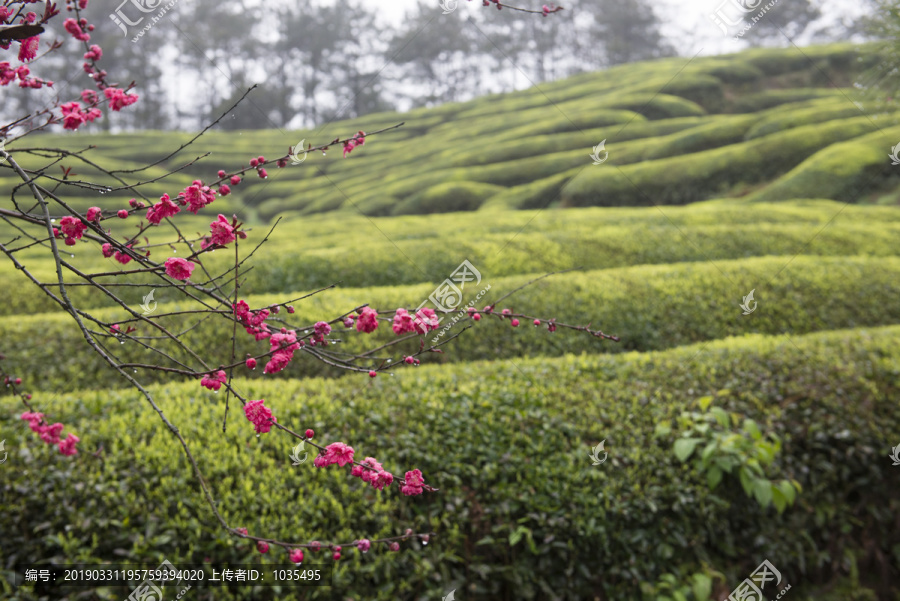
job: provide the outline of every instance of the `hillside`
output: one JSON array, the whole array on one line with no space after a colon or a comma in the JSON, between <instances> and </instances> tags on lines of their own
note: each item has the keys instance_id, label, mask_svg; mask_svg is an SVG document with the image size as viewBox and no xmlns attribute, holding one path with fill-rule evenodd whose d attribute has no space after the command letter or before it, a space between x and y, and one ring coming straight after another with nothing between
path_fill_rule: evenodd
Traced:
<instances>
[{"instance_id":1,"label":"hillside","mask_svg":"<svg viewBox=\"0 0 900 601\"><path fill-rule=\"evenodd\" d=\"M865 47L844 44L798 49L759 49L728 56L668 59L622 66L508 94L397 114L375 114L356 120L326 124L315 131L210 132L173 159L139 174L142 182L184 165L188 160L211 153L171 178L168 186L149 184L139 188L150 199L197 178L210 182L218 169L233 170L261 153L274 159L302 140L316 144L405 122L403 127L374 137L345 160L338 147L281 170L271 164L267 181L236 187L233 195L217 204L216 212L237 212L244 219L267 221L278 215L338 211L376 216L513 208L682 204L716 197L779 201L801 196L851 202L877 200L897 186L900 180L883 157L900 136L895 113L874 115L854 103L853 81L873 62ZM30 137L33 146L59 144L73 150L97 145L87 156L120 169L131 169L161 159L191 135L144 131L139 134ZM128 192L86 197L77 189L75 206L125 203ZM79 174L115 187L116 183L72 159ZM609 155L603 165L593 165L589 154L603 139ZM0 193L8 193L10 183L0 179Z\"/></svg>"}]
</instances>

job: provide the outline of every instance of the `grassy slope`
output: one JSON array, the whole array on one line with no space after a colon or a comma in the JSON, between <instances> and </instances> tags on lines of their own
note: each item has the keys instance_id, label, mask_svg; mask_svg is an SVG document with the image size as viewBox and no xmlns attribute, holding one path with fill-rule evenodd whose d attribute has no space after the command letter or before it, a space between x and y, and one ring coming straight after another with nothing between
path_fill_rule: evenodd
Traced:
<instances>
[{"instance_id":1,"label":"grassy slope","mask_svg":"<svg viewBox=\"0 0 900 601\"><path fill-rule=\"evenodd\" d=\"M287 211L308 214L337 210L372 215L443 212L493 207L534 208L556 203L585 206L682 203L741 193L748 187L779 184L763 197L776 201L797 196L796 190L779 180L794 168L814 172L829 148L882 147L894 137L895 114L868 115L854 104L851 87L855 74L867 64L865 49L845 44L802 49L758 50L722 57L661 60L586 74L520 92L398 114L378 114L287 135L272 131L210 132L186 152L138 175L145 181L208 151L212 156L172 177L167 185L154 184L141 188L148 198L175 192L196 177L210 182L218 169L233 170L261 152L273 159L303 139L316 144L363 129L369 131L404 121L404 128L374 138L345 161L337 146L323 156L310 156L302 165L280 170L270 164L268 180L240 184L231 197L220 200L207 214L238 212L244 218L268 220ZM60 145L74 150L94 143L93 159L126 170L159 159L190 137L186 134L149 132L116 136L86 134L30 138L28 144L12 145L22 163L36 168L41 162L20 152L27 146ZM851 190L859 193L850 199L867 198L898 184L889 172L875 171L868 158L855 158L811 196L846 200ZM118 192L103 196L76 188L67 196L80 209L95 204L111 211L123 207L132 193ZM604 139L610 158L602 167L591 166L590 149ZM113 184L73 158L68 161L83 178ZM9 170L1 170L0 194L10 190Z\"/></svg>"}]
</instances>

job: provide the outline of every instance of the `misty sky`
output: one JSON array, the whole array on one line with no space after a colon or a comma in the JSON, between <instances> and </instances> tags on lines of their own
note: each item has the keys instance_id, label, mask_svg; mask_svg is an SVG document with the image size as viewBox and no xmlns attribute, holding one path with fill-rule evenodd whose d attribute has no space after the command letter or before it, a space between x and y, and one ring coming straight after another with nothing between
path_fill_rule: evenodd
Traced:
<instances>
[{"instance_id":1,"label":"misty sky","mask_svg":"<svg viewBox=\"0 0 900 601\"><path fill-rule=\"evenodd\" d=\"M681 55L692 56L698 52L703 55L737 52L747 46L742 42L728 38L709 20L708 15L716 10L723 0L657 0L657 13L664 22L663 34L675 43ZM400 23L407 11L416 5L417 0L362 0L363 3L378 11L385 22ZM839 19L844 16L858 16L862 11L859 0L815 0L828 19ZM457 11L477 11L496 10L482 7L479 0L459 0ZM504 0L508 3L530 8L539 8L546 0ZM432 0L436 11L440 12L440 0ZM565 0L556 0L556 4L565 7ZM789 2L797 0L779 0L779 2ZM800 46L804 40L798 40ZM777 5L771 10L777 10Z\"/></svg>"}]
</instances>

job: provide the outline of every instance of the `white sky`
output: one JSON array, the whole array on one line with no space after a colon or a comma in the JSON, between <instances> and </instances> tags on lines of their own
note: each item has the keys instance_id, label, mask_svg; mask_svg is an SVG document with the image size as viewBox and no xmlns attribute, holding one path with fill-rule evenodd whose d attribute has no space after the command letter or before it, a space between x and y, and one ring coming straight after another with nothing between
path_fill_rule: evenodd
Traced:
<instances>
[{"instance_id":1,"label":"white sky","mask_svg":"<svg viewBox=\"0 0 900 601\"><path fill-rule=\"evenodd\" d=\"M683 44L677 45L682 56L723 54L741 50L746 44L726 37L707 17L718 8L724 0L656 0L657 14L664 22L663 34L671 40L683 40ZM385 23L400 23L406 13L416 5L416 0L360 0L365 4L378 11ZM836 20L845 15L858 16L862 11L859 0L814 0L827 18ZM480 0L458 0L458 11L473 11L496 10L483 7ZM505 0L508 4L537 9L548 0ZM432 0L436 11L440 11L440 0ZM565 7L565 0L553 0L556 4ZM789 2L798 0L777 0L781 2ZM771 10L777 10L777 5Z\"/></svg>"}]
</instances>

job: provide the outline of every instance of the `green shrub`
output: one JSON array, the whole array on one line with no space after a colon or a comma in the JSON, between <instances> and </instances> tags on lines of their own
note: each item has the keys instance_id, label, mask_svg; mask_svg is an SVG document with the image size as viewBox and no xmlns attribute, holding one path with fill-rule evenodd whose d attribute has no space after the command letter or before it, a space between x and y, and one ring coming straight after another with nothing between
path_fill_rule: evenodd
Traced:
<instances>
[{"instance_id":1,"label":"green shrub","mask_svg":"<svg viewBox=\"0 0 900 601\"><path fill-rule=\"evenodd\" d=\"M841 56L844 64L850 66L853 60L871 51L872 45L858 45L847 43L819 46L806 47L802 52L793 51L789 52L774 48L756 48L747 50L737 55L744 61L760 69L768 76L780 75L808 68L811 60L824 59L834 56Z\"/></svg>"},{"instance_id":2,"label":"green shrub","mask_svg":"<svg viewBox=\"0 0 900 601\"><path fill-rule=\"evenodd\" d=\"M465 181L461 182L447 182L433 186L417 194L394 206L392 213L396 215L407 214L427 214L477 210L485 200L502 190L501 186L475 182Z\"/></svg>"},{"instance_id":3,"label":"green shrub","mask_svg":"<svg viewBox=\"0 0 900 601\"><path fill-rule=\"evenodd\" d=\"M900 536L896 519L900 491L886 455L900 426L897 368L900 357L900 327L823 333L799 338L748 336L659 353L531 359L450 367L423 367L356 386L321 380L236 381L251 398L266 398L281 423L316 429L316 442L348 441L360 456L373 455L397 475L416 466L441 491L425 497L404 497L395 490L378 493L337 468L290 467L292 440L276 432L256 437L233 400L225 423L222 397L194 386L166 385L152 389L160 407L186 437L229 525L289 541L334 540L396 536L406 527L438 532L427 547L406 542L398 555L377 547L365 556L346 546L332 588L303 590L302 598L437 599L456 588L470 599L641 599L648 583L699 584L705 574L728 592L764 558L770 558L788 581L825 585L847 569L846 558L889 557ZM286 554L276 547L266 557L219 530L177 445L152 409L133 391L97 390L54 398L36 394L35 406L83 438L75 460L54 453L17 419L22 407L6 396L0 416L9 455L0 485L3 497L0 588L29 562L158 564L165 557L175 565L211 561L211 565L284 562ZM672 438L658 435L657 424L676 418L704 395L715 395L715 404L740 419L751 419L784 442L769 470L771 477L796 479L804 490L782 515L748 498L732 475L711 492L703 475L671 454ZM297 599L297 589L214 589L216 599ZM593 467L588 451L604 439L609 460ZM129 592L83 588L84 595L121 599ZM896 567L884 564L886 585L896 590ZM308 556L306 563L331 563L324 557ZM18 599L34 598L20 589Z\"/></svg>"},{"instance_id":4,"label":"green shrub","mask_svg":"<svg viewBox=\"0 0 900 601\"><path fill-rule=\"evenodd\" d=\"M684 131L653 139L654 144L643 154L642 160L652 160L692 153L737 143L743 141L745 135L756 119L753 115L719 117L712 122Z\"/></svg>"},{"instance_id":5,"label":"green shrub","mask_svg":"<svg viewBox=\"0 0 900 601\"><path fill-rule=\"evenodd\" d=\"M712 75L699 74L695 75L679 76L662 88L660 91L666 94L675 95L695 103L702 107L707 113L719 112L723 106L725 98L721 81Z\"/></svg>"},{"instance_id":6,"label":"green shrub","mask_svg":"<svg viewBox=\"0 0 900 601\"><path fill-rule=\"evenodd\" d=\"M640 114L649 119L653 120L706 115L706 111L699 104L674 95L658 93L635 93L633 94L612 97L608 106L618 108L630 110Z\"/></svg>"},{"instance_id":7,"label":"green shrub","mask_svg":"<svg viewBox=\"0 0 900 601\"><path fill-rule=\"evenodd\" d=\"M466 257L492 278L580 267L589 270L654 263L715 260L768 255L794 255L800 248L807 255L896 255L900 211L886 207L845 207L830 201L791 202L747 205L743 203L710 201L664 210L640 208L594 208L539 212L495 212L488 218L480 214L441 215L438 229L433 218L407 216L369 221L366 217L337 215L286 219L270 234L269 243L257 251L244 278L243 289L254 294L287 293L317 289L339 281L351 288L416 284L425 281L440 282ZM11 284L0 287L0 315L32 314L57 311L56 305L8 264L0 263L0 279ZM85 246L70 260L82 270L104 270L117 264ZM46 281L54 280L53 268L40 249L20 260ZM75 303L83 307L113 306L111 300L80 287L68 290ZM557 197L559 187L572 175L565 175L556 183L557 189L542 189L544 180L532 184L535 206L543 207ZM228 268L232 253L215 251L203 261L213 274ZM125 300L135 308L147 290L134 289L125 294ZM147 275L127 280L152 287L159 280ZM396 252L415 258L416 270L396 260ZM523 258L509 261L509 248L500 253L509 242ZM204 218L198 218L182 232L200 231ZM485 209L497 199L514 198L504 192L486 202ZM267 230L256 229L250 239L257 242ZM347 236L347 232L363 232L362 236ZM463 230L470 241L459 239Z\"/></svg>"},{"instance_id":8,"label":"green shrub","mask_svg":"<svg viewBox=\"0 0 900 601\"><path fill-rule=\"evenodd\" d=\"M900 136L900 125L870 135L831 145L814 154L792 170L761 190L749 196L748 200L769 202L794 198L801 194L826 197L846 203L858 202L870 194L895 187L899 177L887 155L883 139Z\"/></svg>"},{"instance_id":9,"label":"green shrub","mask_svg":"<svg viewBox=\"0 0 900 601\"><path fill-rule=\"evenodd\" d=\"M735 60L735 57L722 57L722 62L728 61L726 64L717 65L706 69L707 73L726 84L736 85L757 83L764 75L760 69L747 62Z\"/></svg>"},{"instance_id":10,"label":"green shrub","mask_svg":"<svg viewBox=\"0 0 900 601\"><path fill-rule=\"evenodd\" d=\"M772 108L789 103L794 103L808 100L837 97L835 91L810 88L810 89L768 90L762 92L740 97L733 102L732 111L740 113L750 113Z\"/></svg>"},{"instance_id":11,"label":"green shrub","mask_svg":"<svg viewBox=\"0 0 900 601\"><path fill-rule=\"evenodd\" d=\"M776 177L797 165L824 146L872 132L871 122L866 116L820 124L803 126L739 144L617 168L607 165L584 170L567 184L562 191L562 207L591 206L681 204L714 197L738 183L755 183Z\"/></svg>"},{"instance_id":12,"label":"green shrub","mask_svg":"<svg viewBox=\"0 0 900 601\"><path fill-rule=\"evenodd\" d=\"M512 328L497 317L486 317L449 346L443 354L426 356L425 361L453 362L531 356L557 356L564 353L618 353L631 350L657 350L749 332L800 334L834 328L875 326L900 323L900 308L895 301L900 258L886 258L796 256L664 265L651 265L558 275L522 290L503 304L514 311L571 324L593 323L593 327L621 337L619 344L569 332L548 333L545 327ZM0 326L8 368L23 378L31 389L73 390L87 385L118 387L125 382L84 345L81 334L67 315L49 314L5 319ZM434 291L434 283L411 286L332 290L301 302L287 323L302 328L368 303L376 309L392 313L398 306L417 307ZM197 324L180 316L159 319L171 331L185 331L183 339L191 348L204 349L206 359L213 368L230 362L230 345L226 344L232 325L222 317ZM359 353L397 338L385 323L369 337L336 329L340 352ZM484 305L530 280L533 276L497 277L485 266L481 285L467 294L467 300L490 283L492 289L482 300ZM284 373L292 377L348 375L300 353ZM489 255L500 253L514 271L536 263L514 241L484 248ZM134 341L120 346L103 329L101 339L121 361L141 363L147 355ZM264 353L269 347L239 331L235 355L240 361L249 353ZM761 308L748 319L740 315L739 300L753 288ZM561 267L555 246L529 246L552 269ZM98 309L91 314L108 323L123 323L127 315L122 309ZM250 307L265 307L285 295L252 295L244 288ZM392 348L395 361L420 347L417 337ZM184 305L169 303L158 293L159 311L169 312ZM45 358L55 348L85 349L81 352ZM160 341L160 347L192 365L195 360L175 352L168 343ZM153 372L140 375L148 381L170 380ZM451 274L456 259L447 258L442 274ZM137 289L132 307L138 310L142 291ZM249 373L241 366L237 373Z\"/></svg>"},{"instance_id":13,"label":"green shrub","mask_svg":"<svg viewBox=\"0 0 900 601\"><path fill-rule=\"evenodd\" d=\"M786 111L782 109L773 112L770 116L757 121L757 123L746 132L746 139L753 139L802 125L825 122L837 119L842 119L860 116L861 112L857 106L847 103L845 98L829 99L823 102L817 102L812 106Z\"/></svg>"}]
</instances>

